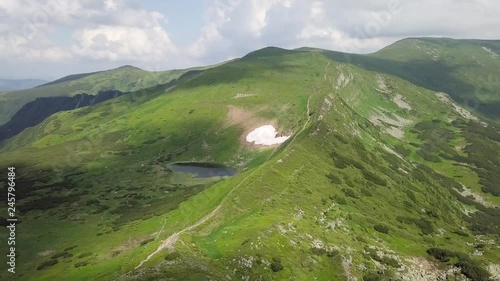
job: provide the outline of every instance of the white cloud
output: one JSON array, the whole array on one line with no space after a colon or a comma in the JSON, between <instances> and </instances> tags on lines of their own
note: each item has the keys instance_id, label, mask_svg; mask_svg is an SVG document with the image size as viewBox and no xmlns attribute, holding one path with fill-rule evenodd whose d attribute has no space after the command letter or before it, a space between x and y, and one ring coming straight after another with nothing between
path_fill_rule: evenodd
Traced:
<instances>
[{"instance_id":1,"label":"white cloud","mask_svg":"<svg viewBox=\"0 0 500 281\"><path fill-rule=\"evenodd\" d=\"M500 12L500 4L491 0L443 0L439 1L385 0L356 1L346 0L335 1L319 0L292 0L284 1L276 0L268 1L262 0L232 1L212 0L208 6L206 16L206 25L202 30L199 40L190 47L191 54L206 62L211 62L246 53L255 49L271 45L288 48L307 46L324 48L349 52L364 53L374 51L404 37L415 36L443 36L473 38L496 38L500 29L500 21L497 16Z\"/></svg>"},{"instance_id":2,"label":"white cloud","mask_svg":"<svg viewBox=\"0 0 500 281\"><path fill-rule=\"evenodd\" d=\"M73 48L73 53L85 58L96 60L103 60L117 61L121 60L128 61L152 61L168 59L169 55L176 54L176 49L171 42L167 33L162 28L158 26L146 29L132 27L112 26L99 26L94 28L83 29L75 34L75 38L78 43Z\"/></svg>"},{"instance_id":3,"label":"white cloud","mask_svg":"<svg viewBox=\"0 0 500 281\"><path fill-rule=\"evenodd\" d=\"M360 53L374 51L402 38L412 36L445 36L459 38L474 38L497 39L500 28L500 2L493 0L358 0L206 0L205 23L201 29L198 38L183 48L176 46L166 28L175 31L182 30L185 23L169 21L161 11L146 10L141 0L0 0L0 63L8 62L12 65L33 62L62 62L96 67L132 63L148 69L159 69L207 64L242 56L256 49L268 46L291 48L306 46ZM69 39L55 38L62 28Z\"/></svg>"},{"instance_id":4,"label":"white cloud","mask_svg":"<svg viewBox=\"0 0 500 281\"><path fill-rule=\"evenodd\" d=\"M73 59L81 61L92 60L124 61L149 64L160 61L166 61L177 52L175 45L171 41L167 32L163 29L162 24L166 22L166 16L157 11L148 11L139 7L135 1L111 0L104 1L90 0L44 0L37 3L25 0L17 1L8 0L0 2L0 13L9 23L10 30L0 27L0 42L2 42L0 58L6 60L16 56L23 60L52 61ZM61 25L67 28L73 32L73 42L68 46L62 47L50 41L48 37L51 31L57 30Z\"/></svg>"}]
</instances>

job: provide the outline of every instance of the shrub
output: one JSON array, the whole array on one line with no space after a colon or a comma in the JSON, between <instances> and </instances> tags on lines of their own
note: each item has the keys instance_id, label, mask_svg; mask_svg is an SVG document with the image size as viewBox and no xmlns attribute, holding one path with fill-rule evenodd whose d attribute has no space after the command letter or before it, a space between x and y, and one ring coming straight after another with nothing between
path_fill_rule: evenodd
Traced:
<instances>
[{"instance_id":1,"label":"shrub","mask_svg":"<svg viewBox=\"0 0 500 281\"><path fill-rule=\"evenodd\" d=\"M456 230L452 232L456 234L457 234L457 235L465 237L469 237L468 233L465 232L461 230Z\"/></svg>"},{"instance_id":2,"label":"shrub","mask_svg":"<svg viewBox=\"0 0 500 281\"><path fill-rule=\"evenodd\" d=\"M340 254L339 251L335 250L330 250L332 251L327 251L326 255L331 258L336 257Z\"/></svg>"},{"instance_id":3,"label":"shrub","mask_svg":"<svg viewBox=\"0 0 500 281\"><path fill-rule=\"evenodd\" d=\"M434 218L439 218L439 216L437 212L433 210L426 210L425 213L428 216Z\"/></svg>"},{"instance_id":4,"label":"shrub","mask_svg":"<svg viewBox=\"0 0 500 281\"><path fill-rule=\"evenodd\" d=\"M165 258L165 260L170 261L175 260L180 258L181 256L179 252L172 252L168 254Z\"/></svg>"},{"instance_id":5,"label":"shrub","mask_svg":"<svg viewBox=\"0 0 500 281\"><path fill-rule=\"evenodd\" d=\"M411 150L406 148L402 145L395 145L394 148L394 150L400 154L405 157L407 157L411 154Z\"/></svg>"},{"instance_id":6,"label":"shrub","mask_svg":"<svg viewBox=\"0 0 500 281\"><path fill-rule=\"evenodd\" d=\"M332 173L329 174L325 176L330 180L330 182L333 184L340 184L342 183L341 179L334 174Z\"/></svg>"},{"instance_id":7,"label":"shrub","mask_svg":"<svg viewBox=\"0 0 500 281\"><path fill-rule=\"evenodd\" d=\"M370 197L374 196L373 195L367 188L361 188L361 192L363 196Z\"/></svg>"},{"instance_id":8,"label":"shrub","mask_svg":"<svg viewBox=\"0 0 500 281\"><path fill-rule=\"evenodd\" d=\"M52 259L47 261L46 261L41 264L37 267L37 270L42 270L48 267L50 267L58 263L58 260L56 259Z\"/></svg>"},{"instance_id":9,"label":"shrub","mask_svg":"<svg viewBox=\"0 0 500 281\"><path fill-rule=\"evenodd\" d=\"M454 265L459 268L464 275L474 281L485 281L490 280L490 274L486 270L481 267L479 263L473 260L467 255L463 253L457 252L453 252L448 250L436 248L431 248L427 250L427 253L431 255L435 258L442 262L449 262L453 258L457 258L458 260Z\"/></svg>"},{"instance_id":10,"label":"shrub","mask_svg":"<svg viewBox=\"0 0 500 281\"><path fill-rule=\"evenodd\" d=\"M75 263L74 267L76 268L83 267L89 265L89 263L87 262L79 262Z\"/></svg>"},{"instance_id":11,"label":"shrub","mask_svg":"<svg viewBox=\"0 0 500 281\"><path fill-rule=\"evenodd\" d=\"M484 281L491 280L489 272L479 266L477 263L473 262L460 260L460 261L455 264L455 266L459 267L461 270L462 274L463 274L467 277L475 281Z\"/></svg>"},{"instance_id":12,"label":"shrub","mask_svg":"<svg viewBox=\"0 0 500 281\"><path fill-rule=\"evenodd\" d=\"M86 253L83 253L76 257L80 259L83 258L87 257L92 255L94 253L88 252L84 252Z\"/></svg>"},{"instance_id":13,"label":"shrub","mask_svg":"<svg viewBox=\"0 0 500 281\"><path fill-rule=\"evenodd\" d=\"M357 194L350 188L344 188L346 189L342 189L342 190L346 196L347 196L357 199L359 198Z\"/></svg>"},{"instance_id":14,"label":"shrub","mask_svg":"<svg viewBox=\"0 0 500 281\"><path fill-rule=\"evenodd\" d=\"M390 233L389 232L389 228L387 226L380 224L378 224L373 227L376 231L386 234Z\"/></svg>"},{"instance_id":15,"label":"shrub","mask_svg":"<svg viewBox=\"0 0 500 281\"><path fill-rule=\"evenodd\" d=\"M76 244L75 246L71 246L64 249L64 251L68 251L72 250L77 247Z\"/></svg>"},{"instance_id":16,"label":"shrub","mask_svg":"<svg viewBox=\"0 0 500 281\"><path fill-rule=\"evenodd\" d=\"M318 248L315 247L311 248L311 252L316 255L321 256L326 254L328 252L324 249L322 248Z\"/></svg>"},{"instance_id":17,"label":"shrub","mask_svg":"<svg viewBox=\"0 0 500 281\"><path fill-rule=\"evenodd\" d=\"M68 258L74 256L70 253L66 252L59 252L61 253L57 253L52 256L51 259L56 259L61 257L66 258Z\"/></svg>"},{"instance_id":18,"label":"shrub","mask_svg":"<svg viewBox=\"0 0 500 281\"><path fill-rule=\"evenodd\" d=\"M155 240L153 239L155 238L148 238L150 239L143 240L140 244L140 246L146 245L147 244Z\"/></svg>"},{"instance_id":19,"label":"shrub","mask_svg":"<svg viewBox=\"0 0 500 281\"><path fill-rule=\"evenodd\" d=\"M271 264L271 268L273 272L278 272L284 269L284 267L281 263L281 259L276 257L274 259L273 257L273 262Z\"/></svg>"},{"instance_id":20,"label":"shrub","mask_svg":"<svg viewBox=\"0 0 500 281\"><path fill-rule=\"evenodd\" d=\"M401 223L410 224L412 224L414 220L412 218L403 216L397 216L396 219L398 221Z\"/></svg>"},{"instance_id":21,"label":"shrub","mask_svg":"<svg viewBox=\"0 0 500 281\"><path fill-rule=\"evenodd\" d=\"M384 186L388 185L387 184L387 181L383 179L374 173L364 169L361 169L361 171L366 180L371 182L377 185Z\"/></svg>"},{"instance_id":22,"label":"shrub","mask_svg":"<svg viewBox=\"0 0 500 281\"><path fill-rule=\"evenodd\" d=\"M366 274L363 277L363 281L380 281L382 280L381 276L375 273L371 272Z\"/></svg>"},{"instance_id":23,"label":"shrub","mask_svg":"<svg viewBox=\"0 0 500 281\"><path fill-rule=\"evenodd\" d=\"M409 199L415 203L417 203L417 201L414 193L410 190L406 190L406 194Z\"/></svg>"},{"instance_id":24,"label":"shrub","mask_svg":"<svg viewBox=\"0 0 500 281\"><path fill-rule=\"evenodd\" d=\"M438 260L442 262L448 262L451 258L455 256L455 253L452 252L444 249L436 248L431 248L427 250L427 253L432 256Z\"/></svg>"},{"instance_id":25,"label":"shrub","mask_svg":"<svg viewBox=\"0 0 500 281\"><path fill-rule=\"evenodd\" d=\"M87 201L85 205L87 206L100 204L100 201L96 199L91 199Z\"/></svg>"},{"instance_id":26,"label":"shrub","mask_svg":"<svg viewBox=\"0 0 500 281\"><path fill-rule=\"evenodd\" d=\"M346 197L340 196L334 196L333 199L335 202L341 205L346 205L347 203L346 199L344 198Z\"/></svg>"},{"instance_id":27,"label":"shrub","mask_svg":"<svg viewBox=\"0 0 500 281\"><path fill-rule=\"evenodd\" d=\"M391 266L395 268L399 268L401 266L397 260L391 257L385 256L382 259L382 263L386 264L387 265Z\"/></svg>"},{"instance_id":28,"label":"shrub","mask_svg":"<svg viewBox=\"0 0 500 281\"><path fill-rule=\"evenodd\" d=\"M414 221L415 225L417 225L421 230L423 234L428 235L434 233L434 228L432 222L428 221L430 220L423 219L419 219Z\"/></svg>"}]
</instances>

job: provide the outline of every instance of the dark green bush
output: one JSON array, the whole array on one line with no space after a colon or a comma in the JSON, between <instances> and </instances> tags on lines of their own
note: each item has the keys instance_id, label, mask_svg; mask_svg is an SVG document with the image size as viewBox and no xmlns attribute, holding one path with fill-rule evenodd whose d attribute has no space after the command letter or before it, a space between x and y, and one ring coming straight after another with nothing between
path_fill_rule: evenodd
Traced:
<instances>
[{"instance_id":1,"label":"dark green bush","mask_svg":"<svg viewBox=\"0 0 500 281\"><path fill-rule=\"evenodd\" d=\"M56 259L61 257L66 258L68 258L74 256L70 253L66 252L60 252L55 254L50 258L52 259Z\"/></svg>"},{"instance_id":2,"label":"dark green bush","mask_svg":"<svg viewBox=\"0 0 500 281\"><path fill-rule=\"evenodd\" d=\"M365 169L360 169L362 173L366 180L371 182L377 185L384 186L388 185L387 184L387 181L383 179L374 173L371 172Z\"/></svg>"},{"instance_id":3,"label":"dark green bush","mask_svg":"<svg viewBox=\"0 0 500 281\"><path fill-rule=\"evenodd\" d=\"M371 272L366 274L363 277L363 281L379 281L383 280L380 275L379 275L376 273Z\"/></svg>"},{"instance_id":4,"label":"dark green bush","mask_svg":"<svg viewBox=\"0 0 500 281\"><path fill-rule=\"evenodd\" d=\"M83 258L87 257L92 255L94 253L88 252L84 252L86 253L83 253L76 257L80 259Z\"/></svg>"},{"instance_id":5,"label":"dark green bush","mask_svg":"<svg viewBox=\"0 0 500 281\"><path fill-rule=\"evenodd\" d=\"M453 258L459 259L454 265L460 269L462 274L474 281L485 281L490 280L490 274L486 270L482 268L478 262L471 259L469 255L463 253L450 251L448 250L436 248L430 248L426 252L438 260L442 262L449 262Z\"/></svg>"},{"instance_id":6,"label":"dark green bush","mask_svg":"<svg viewBox=\"0 0 500 281\"><path fill-rule=\"evenodd\" d=\"M391 257L384 256L382 259L382 263L383 263L390 266L395 268L399 268L401 266L397 260Z\"/></svg>"},{"instance_id":7,"label":"dark green bush","mask_svg":"<svg viewBox=\"0 0 500 281\"><path fill-rule=\"evenodd\" d=\"M284 267L281 263L281 259L276 257L274 259L273 257L273 262L271 264L271 270L274 272L278 272L284 269Z\"/></svg>"},{"instance_id":8,"label":"dark green bush","mask_svg":"<svg viewBox=\"0 0 500 281\"><path fill-rule=\"evenodd\" d=\"M410 224L412 224L414 220L413 218L402 216L397 216L396 219L398 221L401 223Z\"/></svg>"},{"instance_id":9,"label":"dark green bush","mask_svg":"<svg viewBox=\"0 0 500 281\"><path fill-rule=\"evenodd\" d=\"M406 194L409 199L415 203L417 203L417 201L414 193L410 190L406 190Z\"/></svg>"},{"instance_id":10,"label":"dark green bush","mask_svg":"<svg viewBox=\"0 0 500 281\"><path fill-rule=\"evenodd\" d=\"M171 261L174 260L179 259L181 256L179 252L172 252L168 254L165 258L165 260Z\"/></svg>"},{"instance_id":11,"label":"dark green bush","mask_svg":"<svg viewBox=\"0 0 500 281\"><path fill-rule=\"evenodd\" d=\"M89 199L91 200L86 200L88 201L84 204L87 206L100 204L100 201L96 199Z\"/></svg>"},{"instance_id":12,"label":"dark green bush","mask_svg":"<svg viewBox=\"0 0 500 281\"><path fill-rule=\"evenodd\" d=\"M153 239L155 238L150 238L145 240L144 240L141 242L140 243L141 246L145 245L155 240Z\"/></svg>"},{"instance_id":13,"label":"dark green bush","mask_svg":"<svg viewBox=\"0 0 500 281\"><path fill-rule=\"evenodd\" d=\"M318 248L315 247L311 248L311 252L316 255L321 256L326 254L328 252L324 249L322 248Z\"/></svg>"},{"instance_id":14,"label":"dark green bush","mask_svg":"<svg viewBox=\"0 0 500 281\"><path fill-rule=\"evenodd\" d=\"M334 174L332 173L329 174L325 176L330 180L330 182L333 184L340 184L342 183L341 179Z\"/></svg>"},{"instance_id":15,"label":"dark green bush","mask_svg":"<svg viewBox=\"0 0 500 281\"><path fill-rule=\"evenodd\" d=\"M75 269L76 268L83 267L89 265L89 263L87 262L78 262L74 264Z\"/></svg>"},{"instance_id":16,"label":"dark green bush","mask_svg":"<svg viewBox=\"0 0 500 281\"><path fill-rule=\"evenodd\" d=\"M411 154L411 150L406 148L402 145L395 145L394 148L395 151L401 155L405 157L407 157Z\"/></svg>"},{"instance_id":17,"label":"dark green bush","mask_svg":"<svg viewBox=\"0 0 500 281\"><path fill-rule=\"evenodd\" d=\"M349 188L346 188L342 189L342 190L346 196L351 197L356 199L360 198L358 196L353 189Z\"/></svg>"},{"instance_id":18,"label":"dark green bush","mask_svg":"<svg viewBox=\"0 0 500 281\"><path fill-rule=\"evenodd\" d=\"M491 280L489 272L479 266L476 262L460 260L454 265L460 268L462 273L463 274L474 281L486 281Z\"/></svg>"},{"instance_id":19,"label":"dark green bush","mask_svg":"<svg viewBox=\"0 0 500 281\"><path fill-rule=\"evenodd\" d=\"M465 237L469 237L468 233L465 232L461 230L456 230L452 232L456 234L457 234L457 235Z\"/></svg>"},{"instance_id":20,"label":"dark green bush","mask_svg":"<svg viewBox=\"0 0 500 281\"><path fill-rule=\"evenodd\" d=\"M335 196L333 197L335 202L341 205L346 205L347 203L347 201L345 197L341 196Z\"/></svg>"},{"instance_id":21,"label":"dark green bush","mask_svg":"<svg viewBox=\"0 0 500 281\"><path fill-rule=\"evenodd\" d=\"M361 192L363 196L370 197L374 196L373 195L367 188L361 188Z\"/></svg>"},{"instance_id":22,"label":"dark green bush","mask_svg":"<svg viewBox=\"0 0 500 281\"><path fill-rule=\"evenodd\" d=\"M68 251L72 250L77 247L76 244L75 246L71 246L64 249L64 251Z\"/></svg>"},{"instance_id":23,"label":"dark green bush","mask_svg":"<svg viewBox=\"0 0 500 281\"><path fill-rule=\"evenodd\" d=\"M340 252L339 254L339 251L335 250L330 250L332 251L327 251L326 255L331 258L339 256Z\"/></svg>"},{"instance_id":24,"label":"dark green bush","mask_svg":"<svg viewBox=\"0 0 500 281\"><path fill-rule=\"evenodd\" d=\"M442 262L447 262L452 258L456 256L457 255L453 252L448 250L437 248L429 248L427 251L428 254L432 256L438 260Z\"/></svg>"},{"instance_id":25,"label":"dark green bush","mask_svg":"<svg viewBox=\"0 0 500 281\"><path fill-rule=\"evenodd\" d=\"M421 230L423 234L428 235L434 233L434 228L432 222L426 219L417 219L419 220L414 220L415 225L417 225Z\"/></svg>"},{"instance_id":26,"label":"dark green bush","mask_svg":"<svg viewBox=\"0 0 500 281\"><path fill-rule=\"evenodd\" d=\"M47 261L46 261L41 264L37 267L37 270L42 270L46 268L50 267L58 263L58 260L56 259L52 259Z\"/></svg>"},{"instance_id":27,"label":"dark green bush","mask_svg":"<svg viewBox=\"0 0 500 281\"><path fill-rule=\"evenodd\" d=\"M389 232L389 228L386 226L382 224L378 224L373 227L376 231L386 234L390 233Z\"/></svg>"}]
</instances>

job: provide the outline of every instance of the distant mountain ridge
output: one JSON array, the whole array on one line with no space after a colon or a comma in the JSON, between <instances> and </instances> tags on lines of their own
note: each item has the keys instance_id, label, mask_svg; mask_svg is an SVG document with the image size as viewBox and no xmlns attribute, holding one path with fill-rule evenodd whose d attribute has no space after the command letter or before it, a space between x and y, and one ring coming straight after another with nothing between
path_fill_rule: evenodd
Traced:
<instances>
[{"instance_id":1,"label":"distant mountain ridge","mask_svg":"<svg viewBox=\"0 0 500 281\"><path fill-rule=\"evenodd\" d=\"M207 67L151 72L130 65L126 65L115 69L86 73L69 75L53 81L38 86L34 88L0 93L0 125L8 122L13 115L24 105L40 97L72 96L84 93L91 95L95 95L101 91L117 90L123 92L131 92L150 88L157 85L166 84L175 79L177 79L183 74L191 70L205 70Z\"/></svg>"},{"instance_id":2,"label":"distant mountain ridge","mask_svg":"<svg viewBox=\"0 0 500 281\"><path fill-rule=\"evenodd\" d=\"M123 65L125 66L118 67L114 69L109 70L105 70L92 72L75 74L68 75L58 79L42 84L36 87L42 87L56 84L65 82L69 82L75 80L81 79L92 75L109 71L125 70L146 71L144 70L139 68L131 65Z\"/></svg>"},{"instance_id":3,"label":"distant mountain ridge","mask_svg":"<svg viewBox=\"0 0 500 281\"><path fill-rule=\"evenodd\" d=\"M47 82L46 80L36 79L1 79L0 77L0 91L9 91L27 89L39 86Z\"/></svg>"},{"instance_id":4,"label":"distant mountain ridge","mask_svg":"<svg viewBox=\"0 0 500 281\"><path fill-rule=\"evenodd\" d=\"M33 101L26 104L12 117L10 121L0 127L0 142L18 134L28 127L32 127L38 124L54 113L81 108L94 105L125 94L116 90L110 91L100 91L97 95L79 94L72 97L45 97L37 98Z\"/></svg>"}]
</instances>

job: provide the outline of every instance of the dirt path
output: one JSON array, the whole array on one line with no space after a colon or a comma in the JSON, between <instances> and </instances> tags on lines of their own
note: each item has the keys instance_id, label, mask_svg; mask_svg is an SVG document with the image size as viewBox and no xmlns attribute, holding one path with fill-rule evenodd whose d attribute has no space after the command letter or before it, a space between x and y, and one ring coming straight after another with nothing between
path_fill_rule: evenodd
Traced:
<instances>
[{"instance_id":1,"label":"dirt path","mask_svg":"<svg viewBox=\"0 0 500 281\"><path fill-rule=\"evenodd\" d=\"M215 215L220 209L230 195L250 177L256 172L261 169L257 169L247 176L242 180L232 189L230 191L222 200L217 207L208 214L192 225L185 228L178 232L173 233L173 234L164 240L162 242L156 250L150 254L135 267L136 270L142 266L142 265L164 249L172 249L179 238L181 234L192 230L196 228L204 223Z\"/></svg>"},{"instance_id":2,"label":"dirt path","mask_svg":"<svg viewBox=\"0 0 500 281\"><path fill-rule=\"evenodd\" d=\"M325 71L324 76L323 76L325 81L327 81L328 75L328 68L331 64L331 62L329 61L325 68Z\"/></svg>"}]
</instances>

